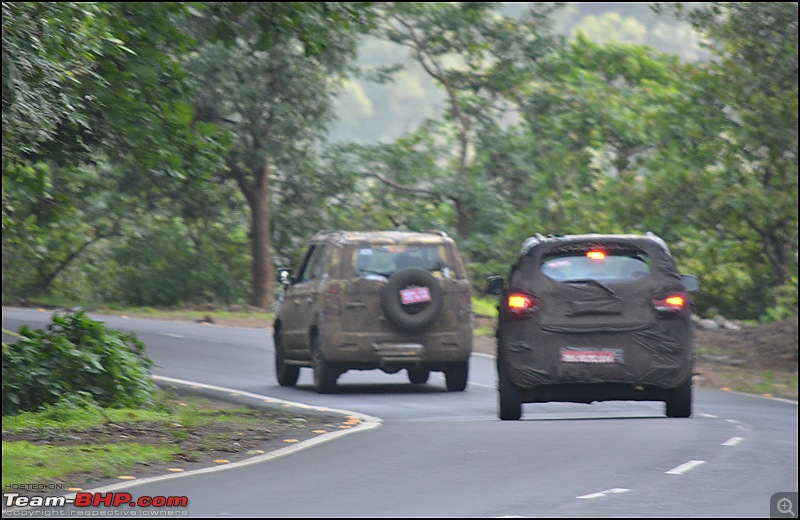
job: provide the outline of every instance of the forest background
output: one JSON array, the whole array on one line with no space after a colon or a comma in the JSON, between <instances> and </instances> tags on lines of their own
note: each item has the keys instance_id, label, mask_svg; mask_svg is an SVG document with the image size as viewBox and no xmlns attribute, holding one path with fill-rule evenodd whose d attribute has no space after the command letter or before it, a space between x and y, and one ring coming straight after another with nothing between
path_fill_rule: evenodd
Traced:
<instances>
[{"instance_id":1,"label":"forest background","mask_svg":"<svg viewBox=\"0 0 800 520\"><path fill-rule=\"evenodd\" d=\"M271 309L275 301L274 267L298 265L308 239L319 229L442 229L454 237L467 258L476 292L488 274L506 274L523 240L535 233L654 233L667 240L682 272L700 276L697 313L766 322L797 317L797 2L721 3L203 3L7 2L3 4L3 303L84 302L90 305L172 306L201 303L242 304Z\"/></svg>"}]
</instances>

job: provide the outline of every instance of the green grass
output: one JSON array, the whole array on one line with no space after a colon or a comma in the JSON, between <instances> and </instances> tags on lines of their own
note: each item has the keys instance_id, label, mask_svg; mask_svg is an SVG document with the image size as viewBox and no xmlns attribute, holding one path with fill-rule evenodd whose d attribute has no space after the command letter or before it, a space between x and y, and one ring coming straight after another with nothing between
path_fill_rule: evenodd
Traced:
<instances>
[{"instance_id":1,"label":"green grass","mask_svg":"<svg viewBox=\"0 0 800 520\"><path fill-rule=\"evenodd\" d=\"M116 422L163 421L167 420L172 416L165 410L103 409L95 406L75 407L68 407L61 404L45 407L42 411L32 412L25 412L11 416L3 416L2 421L3 433L15 433L32 432L48 430L52 431L72 429L77 430L84 430L108 422Z\"/></svg>"},{"instance_id":2,"label":"green grass","mask_svg":"<svg viewBox=\"0 0 800 520\"><path fill-rule=\"evenodd\" d=\"M99 313L113 311L114 314L122 314L139 317L159 319L186 319L194 321L200 321L208 317L222 319L262 320L266 323L272 323L274 320L274 312L260 311L238 311L212 310L170 309L159 309L148 307L105 308L99 307L93 311Z\"/></svg>"},{"instance_id":3,"label":"green grass","mask_svg":"<svg viewBox=\"0 0 800 520\"><path fill-rule=\"evenodd\" d=\"M260 311L230 311L217 309L199 310L188 308L184 309L178 308L162 309L150 307L128 307L117 305L109 305L101 306L77 303L73 305L62 302L57 304L43 300L36 303L42 306L59 306L65 308L72 308L79 307L84 309L88 312L93 312L101 314L106 313L136 317L159 319L182 319L192 321L201 321L211 316L212 320L238 320L261 321L270 324L274 321L274 312ZM492 296L473 296L472 301L472 308L476 316L491 318L497 318L497 298Z\"/></svg>"},{"instance_id":4,"label":"green grass","mask_svg":"<svg viewBox=\"0 0 800 520\"><path fill-rule=\"evenodd\" d=\"M783 398L798 401L798 375L791 373L734 367L715 367L715 378L722 378L726 381L724 389L751 394Z\"/></svg>"},{"instance_id":5,"label":"green grass","mask_svg":"<svg viewBox=\"0 0 800 520\"><path fill-rule=\"evenodd\" d=\"M238 406L193 396L177 396L160 389L152 409L103 409L91 403L77 399L68 399L38 411L3 417L2 468L2 485L13 484L39 484L57 482L69 482L75 475L88 474L96 478L111 478L133 472L142 465L174 460L176 455L184 452L178 442L193 434L200 427L214 423L235 424L237 428L253 425L267 426L281 424L299 425L301 420L283 411L259 412L244 406ZM103 426L126 427L128 431L144 428L159 432L156 442L138 442L130 438L124 442L99 442L92 445L87 437L96 436L95 431L87 435L89 429ZM223 433L203 440L203 449L211 449L231 442L231 438ZM11 435L25 436L23 440L6 441ZM55 445L60 441L78 441L73 445Z\"/></svg>"},{"instance_id":6,"label":"green grass","mask_svg":"<svg viewBox=\"0 0 800 520\"><path fill-rule=\"evenodd\" d=\"M798 398L798 376L795 374L787 374L764 371L753 371L752 377L745 380L737 381L733 389L741 392L787 398L797 400Z\"/></svg>"},{"instance_id":7,"label":"green grass","mask_svg":"<svg viewBox=\"0 0 800 520\"><path fill-rule=\"evenodd\" d=\"M495 336L495 328L486 326L479 326L474 328L473 334L481 336Z\"/></svg>"},{"instance_id":8,"label":"green grass","mask_svg":"<svg viewBox=\"0 0 800 520\"><path fill-rule=\"evenodd\" d=\"M201 321L208 317L223 319L230 319L256 321L263 321L271 324L274 320L274 312L262 311L249 309L243 310L226 310L213 306L209 309L197 308L203 306L189 306L164 309L144 306L125 306L117 304L105 304L101 305L76 301L67 302L50 298L40 298L34 301L29 301L28 306L36 307L69 309L80 308L87 312L103 314L125 315L145 318L160 319L182 319L192 321Z\"/></svg>"},{"instance_id":9,"label":"green grass","mask_svg":"<svg viewBox=\"0 0 800 520\"><path fill-rule=\"evenodd\" d=\"M498 303L496 297L472 297L472 308L475 315L490 318L496 318L498 315L497 307Z\"/></svg>"},{"instance_id":10,"label":"green grass","mask_svg":"<svg viewBox=\"0 0 800 520\"><path fill-rule=\"evenodd\" d=\"M105 478L117 477L141 463L151 463L155 461L170 461L181 449L175 444L147 445L127 443L73 446L55 446L35 444L25 441L6 442L2 441L2 485L5 490L7 484L42 484L66 480L70 474L86 472L99 475Z\"/></svg>"},{"instance_id":11,"label":"green grass","mask_svg":"<svg viewBox=\"0 0 800 520\"><path fill-rule=\"evenodd\" d=\"M694 348L696 354L703 355L717 356L728 355L729 351L723 348L719 347L712 347L701 345L695 345Z\"/></svg>"},{"instance_id":12,"label":"green grass","mask_svg":"<svg viewBox=\"0 0 800 520\"><path fill-rule=\"evenodd\" d=\"M252 410L245 406L219 408L215 401L199 397L176 397L163 390L157 392L154 407L150 409L105 409L86 403L82 407L69 403L61 403L44 407L41 411L25 412L11 416L3 416L2 425L4 433L33 432L43 430L53 431L58 429L82 431L106 423L132 423L148 421L172 423L187 427L197 427L212 421L235 420L256 423L258 419L252 416Z\"/></svg>"}]
</instances>

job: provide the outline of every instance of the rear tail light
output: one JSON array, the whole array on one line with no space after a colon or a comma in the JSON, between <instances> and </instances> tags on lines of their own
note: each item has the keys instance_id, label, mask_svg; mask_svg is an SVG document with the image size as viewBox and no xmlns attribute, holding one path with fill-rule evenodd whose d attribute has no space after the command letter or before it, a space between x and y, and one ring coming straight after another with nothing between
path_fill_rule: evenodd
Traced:
<instances>
[{"instance_id":1,"label":"rear tail light","mask_svg":"<svg viewBox=\"0 0 800 520\"><path fill-rule=\"evenodd\" d=\"M462 314L471 312L471 291L460 291L459 296L460 310Z\"/></svg>"},{"instance_id":2,"label":"rear tail light","mask_svg":"<svg viewBox=\"0 0 800 520\"><path fill-rule=\"evenodd\" d=\"M336 282L332 282L327 285L325 292L325 302L324 311L326 315L337 315L340 311L339 301L340 285Z\"/></svg>"},{"instance_id":3,"label":"rear tail light","mask_svg":"<svg viewBox=\"0 0 800 520\"><path fill-rule=\"evenodd\" d=\"M674 293L676 294L671 294L661 299L656 299L652 301L653 306L655 310L661 313L680 313L687 305L687 297L682 294Z\"/></svg>"},{"instance_id":4,"label":"rear tail light","mask_svg":"<svg viewBox=\"0 0 800 520\"><path fill-rule=\"evenodd\" d=\"M538 300L533 296L523 293L510 293L506 300L506 305L510 313L518 316L527 315L535 312L538 308Z\"/></svg>"}]
</instances>

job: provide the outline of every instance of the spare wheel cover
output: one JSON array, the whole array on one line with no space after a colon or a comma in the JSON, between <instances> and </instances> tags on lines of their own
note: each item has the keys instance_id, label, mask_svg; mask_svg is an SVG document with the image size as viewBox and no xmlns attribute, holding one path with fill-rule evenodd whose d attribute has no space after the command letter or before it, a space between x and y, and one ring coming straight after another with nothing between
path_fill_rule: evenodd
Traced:
<instances>
[{"instance_id":1,"label":"spare wheel cover","mask_svg":"<svg viewBox=\"0 0 800 520\"><path fill-rule=\"evenodd\" d=\"M398 326L407 330L417 330L426 326L434 319L441 309L443 301L443 292L438 280L428 271L417 268L408 268L397 271L390 276L387 283L383 288L381 298L383 309L387 317ZM405 304L401 301L401 291L413 288L427 288L430 295L430 301L417 303Z\"/></svg>"}]
</instances>

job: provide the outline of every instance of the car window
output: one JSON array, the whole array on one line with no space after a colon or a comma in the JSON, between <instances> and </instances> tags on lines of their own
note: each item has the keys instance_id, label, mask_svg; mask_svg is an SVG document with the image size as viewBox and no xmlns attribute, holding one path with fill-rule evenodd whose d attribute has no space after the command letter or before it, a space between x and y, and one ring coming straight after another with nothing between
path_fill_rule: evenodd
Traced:
<instances>
[{"instance_id":1,"label":"car window","mask_svg":"<svg viewBox=\"0 0 800 520\"><path fill-rule=\"evenodd\" d=\"M433 272L442 272L444 276L450 276L450 267L446 264L444 247L435 246L419 246L397 245L395 246L374 246L362 247L357 250L354 272L356 276L364 276L373 275L388 276L398 270L409 268L418 268Z\"/></svg>"},{"instance_id":2,"label":"car window","mask_svg":"<svg viewBox=\"0 0 800 520\"><path fill-rule=\"evenodd\" d=\"M554 255L544 257L541 266L542 273L558 282L566 282L589 279L612 283L621 283L630 282L645 277L650 271L650 259L643 253L612 253L599 250L593 250L578 254Z\"/></svg>"},{"instance_id":3,"label":"car window","mask_svg":"<svg viewBox=\"0 0 800 520\"><path fill-rule=\"evenodd\" d=\"M304 262L300 269L300 273L298 279L299 284L316 278L320 275L326 248L322 245L314 245L313 244L306 255Z\"/></svg>"},{"instance_id":4,"label":"car window","mask_svg":"<svg viewBox=\"0 0 800 520\"><path fill-rule=\"evenodd\" d=\"M335 278L339 276L341 259L342 255L341 248L330 246L329 245L326 257L321 270L321 274L327 274Z\"/></svg>"}]
</instances>

